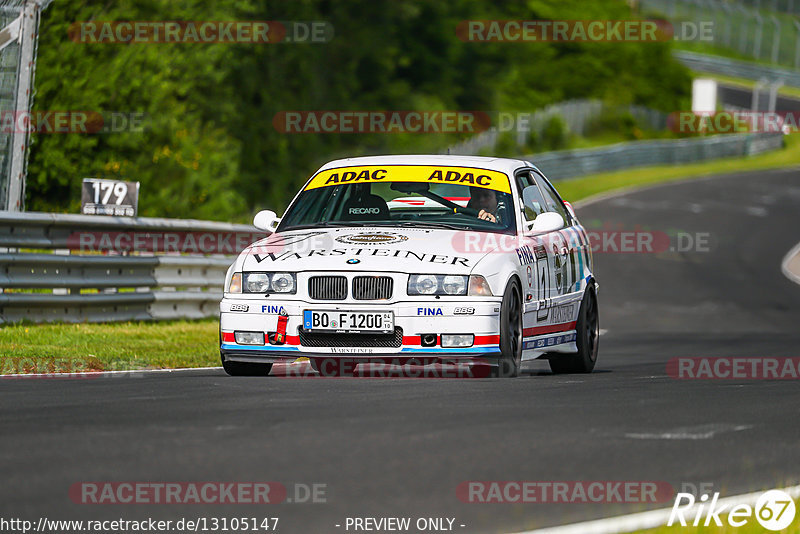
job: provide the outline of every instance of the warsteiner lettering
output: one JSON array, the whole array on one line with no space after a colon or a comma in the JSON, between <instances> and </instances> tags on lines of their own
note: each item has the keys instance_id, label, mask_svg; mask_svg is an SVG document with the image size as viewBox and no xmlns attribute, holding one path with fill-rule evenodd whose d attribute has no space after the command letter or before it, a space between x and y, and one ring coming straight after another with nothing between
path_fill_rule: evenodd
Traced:
<instances>
[{"instance_id":1,"label":"warsteiner lettering","mask_svg":"<svg viewBox=\"0 0 800 534\"><path fill-rule=\"evenodd\" d=\"M426 253L400 249L396 250L387 248L376 248L369 251L371 255L412 259L423 262L457 265L461 265L465 267L469 267L469 258ZM322 250L300 251L301 252L287 251L280 253L253 254L252 256L258 264L269 259L272 262L279 262L289 260L297 260L317 256L339 256L349 253L356 256L361 255L362 251L367 250L362 248L334 248L336 249Z\"/></svg>"}]
</instances>

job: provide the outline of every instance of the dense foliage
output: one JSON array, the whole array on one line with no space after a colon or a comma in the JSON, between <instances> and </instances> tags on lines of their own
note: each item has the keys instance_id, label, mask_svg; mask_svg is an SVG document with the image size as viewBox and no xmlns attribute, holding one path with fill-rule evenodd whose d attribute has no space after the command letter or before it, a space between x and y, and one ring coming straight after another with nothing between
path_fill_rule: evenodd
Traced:
<instances>
[{"instance_id":1,"label":"dense foliage","mask_svg":"<svg viewBox=\"0 0 800 534\"><path fill-rule=\"evenodd\" d=\"M27 210L78 211L82 177L118 177L141 182L140 215L246 221L257 208L283 210L296 189L317 166L332 158L349 155L438 151L459 139L457 134L282 134L272 124L275 113L287 110L444 110L529 111L550 103L572 98L594 97L620 104L634 103L669 111L685 108L690 84L687 72L670 58L670 43L477 43L458 40L455 29L459 21L470 19L630 19L634 16L622 0L509 0L497 3L474 0L180 0L121 0L102 2L57 0L43 13L36 80L35 110L91 110L144 112L149 116L144 132L83 135L35 135L30 155ZM68 38L70 23L94 20L325 20L335 28L335 38L328 43L228 44L82 43Z\"/></svg>"}]
</instances>

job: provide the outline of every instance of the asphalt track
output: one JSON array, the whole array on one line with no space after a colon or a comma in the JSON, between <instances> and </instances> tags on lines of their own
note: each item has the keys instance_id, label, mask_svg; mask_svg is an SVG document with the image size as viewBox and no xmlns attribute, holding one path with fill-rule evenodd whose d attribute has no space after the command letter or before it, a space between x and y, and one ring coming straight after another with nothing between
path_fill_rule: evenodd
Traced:
<instances>
[{"instance_id":1,"label":"asphalt track","mask_svg":"<svg viewBox=\"0 0 800 534\"><path fill-rule=\"evenodd\" d=\"M200 517L280 517L280 533L343 533L346 517L455 517L455 532L509 532L671 506L671 501L652 504L468 504L457 499L456 486L468 480L570 481L574 480L667 481L678 491L683 483L711 483L723 496L800 483L800 394L797 380L675 380L666 374L667 361L680 356L800 357L800 288L780 273L781 258L800 240L800 168L697 180L638 191L578 207L579 217L589 226L707 237L709 250L665 251L654 253L596 253L602 335L598 368L592 375L554 376L538 361L518 380L229 378L220 369L89 379L24 379L0 381L0 518L125 519ZM227 505L80 505L69 500L68 487L79 481L270 481L327 485L326 504Z\"/></svg>"},{"instance_id":2,"label":"asphalt track","mask_svg":"<svg viewBox=\"0 0 800 534\"><path fill-rule=\"evenodd\" d=\"M737 85L732 85L722 82L718 84L718 99L720 103L748 110L752 109L752 89L747 89ZM775 110L779 112L785 111L796 110L800 109L800 100L790 96L778 95L776 99ZM763 111L768 110L769 104L769 87L764 87L760 89L757 105L758 110Z\"/></svg>"}]
</instances>

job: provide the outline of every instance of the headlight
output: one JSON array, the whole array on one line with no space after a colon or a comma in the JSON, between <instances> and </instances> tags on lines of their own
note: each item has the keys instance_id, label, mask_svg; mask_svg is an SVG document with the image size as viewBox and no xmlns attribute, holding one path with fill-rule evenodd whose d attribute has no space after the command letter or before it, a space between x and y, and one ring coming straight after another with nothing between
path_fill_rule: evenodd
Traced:
<instances>
[{"instance_id":1,"label":"headlight","mask_svg":"<svg viewBox=\"0 0 800 534\"><path fill-rule=\"evenodd\" d=\"M270 287L270 280L267 273L244 273L244 284L245 292L250 293L265 293L269 291Z\"/></svg>"},{"instance_id":2,"label":"headlight","mask_svg":"<svg viewBox=\"0 0 800 534\"><path fill-rule=\"evenodd\" d=\"M436 294L439 288L439 282L437 276L433 275L411 275L409 279L408 288L408 295L432 295Z\"/></svg>"},{"instance_id":3,"label":"headlight","mask_svg":"<svg viewBox=\"0 0 800 534\"><path fill-rule=\"evenodd\" d=\"M407 291L408 295L466 295L467 283L468 276L454 275L412 274L409 278L408 287Z\"/></svg>"},{"instance_id":4,"label":"headlight","mask_svg":"<svg viewBox=\"0 0 800 534\"><path fill-rule=\"evenodd\" d=\"M443 348L450 347L471 347L474 343L474 334L441 334L441 345Z\"/></svg>"},{"instance_id":5,"label":"headlight","mask_svg":"<svg viewBox=\"0 0 800 534\"><path fill-rule=\"evenodd\" d=\"M232 275L228 289L228 292L233 293L242 293L242 273L237 272Z\"/></svg>"},{"instance_id":6,"label":"headlight","mask_svg":"<svg viewBox=\"0 0 800 534\"><path fill-rule=\"evenodd\" d=\"M295 273L277 273L255 272L247 272L243 274L243 288L245 293L273 293L292 294L296 293L296 277Z\"/></svg>"},{"instance_id":7,"label":"headlight","mask_svg":"<svg viewBox=\"0 0 800 534\"><path fill-rule=\"evenodd\" d=\"M295 293L295 275L290 273L275 273L272 278L272 291L279 293Z\"/></svg>"},{"instance_id":8,"label":"headlight","mask_svg":"<svg viewBox=\"0 0 800 534\"><path fill-rule=\"evenodd\" d=\"M445 276L442 281L442 288L447 295L461 295L465 294L466 286L466 277L462 276Z\"/></svg>"},{"instance_id":9,"label":"headlight","mask_svg":"<svg viewBox=\"0 0 800 534\"><path fill-rule=\"evenodd\" d=\"M265 345L265 339L264 332L240 331L235 331L234 334L236 343L242 345Z\"/></svg>"}]
</instances>

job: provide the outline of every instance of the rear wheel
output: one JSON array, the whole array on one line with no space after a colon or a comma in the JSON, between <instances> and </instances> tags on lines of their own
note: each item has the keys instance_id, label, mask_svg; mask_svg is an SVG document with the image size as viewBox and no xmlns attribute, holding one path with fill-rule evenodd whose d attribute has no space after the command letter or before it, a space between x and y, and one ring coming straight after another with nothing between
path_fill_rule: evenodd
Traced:
<instances>
[{"instance_id":1,"label":"rear wheel","mask_svg":"<svg viewBox=\"0 0 800 534\"><path fill-rule=\"evenodd\" d=\"M234 362L225 359L224 355L221 355L222 365L226 373L231 376L265 376L269 374L272 367L271 363Z\"/></svg>"},{"instance_id":2,"label":"rear wheel","mask_svg":"<svg viewBox=\"0 0 800 534\"><path fill-rule=\"evenodd\" d=\"M549 362L551 370L555 373L588 373L592 371L596 364L599 342L599 319L597 301L593 287L591 285L585 293L580 306L576 328L577 337L576 342L578 350L577 354L552 354Z\"/></svg>"},{"instance_id":3,"label":"rear wheel","mask_svg":"<svg viewBox=\"0 0 800 534\"><path fill-rule=\"evenodd\" d=\"M507 285L503 298L500 316L500 343L501 355L497 364L493 369L492 376L499 377L519 377L521 365L523 332L522 321L522 304L520 287L516 279L512 279Z\"/></svg>"}]
</instances>

